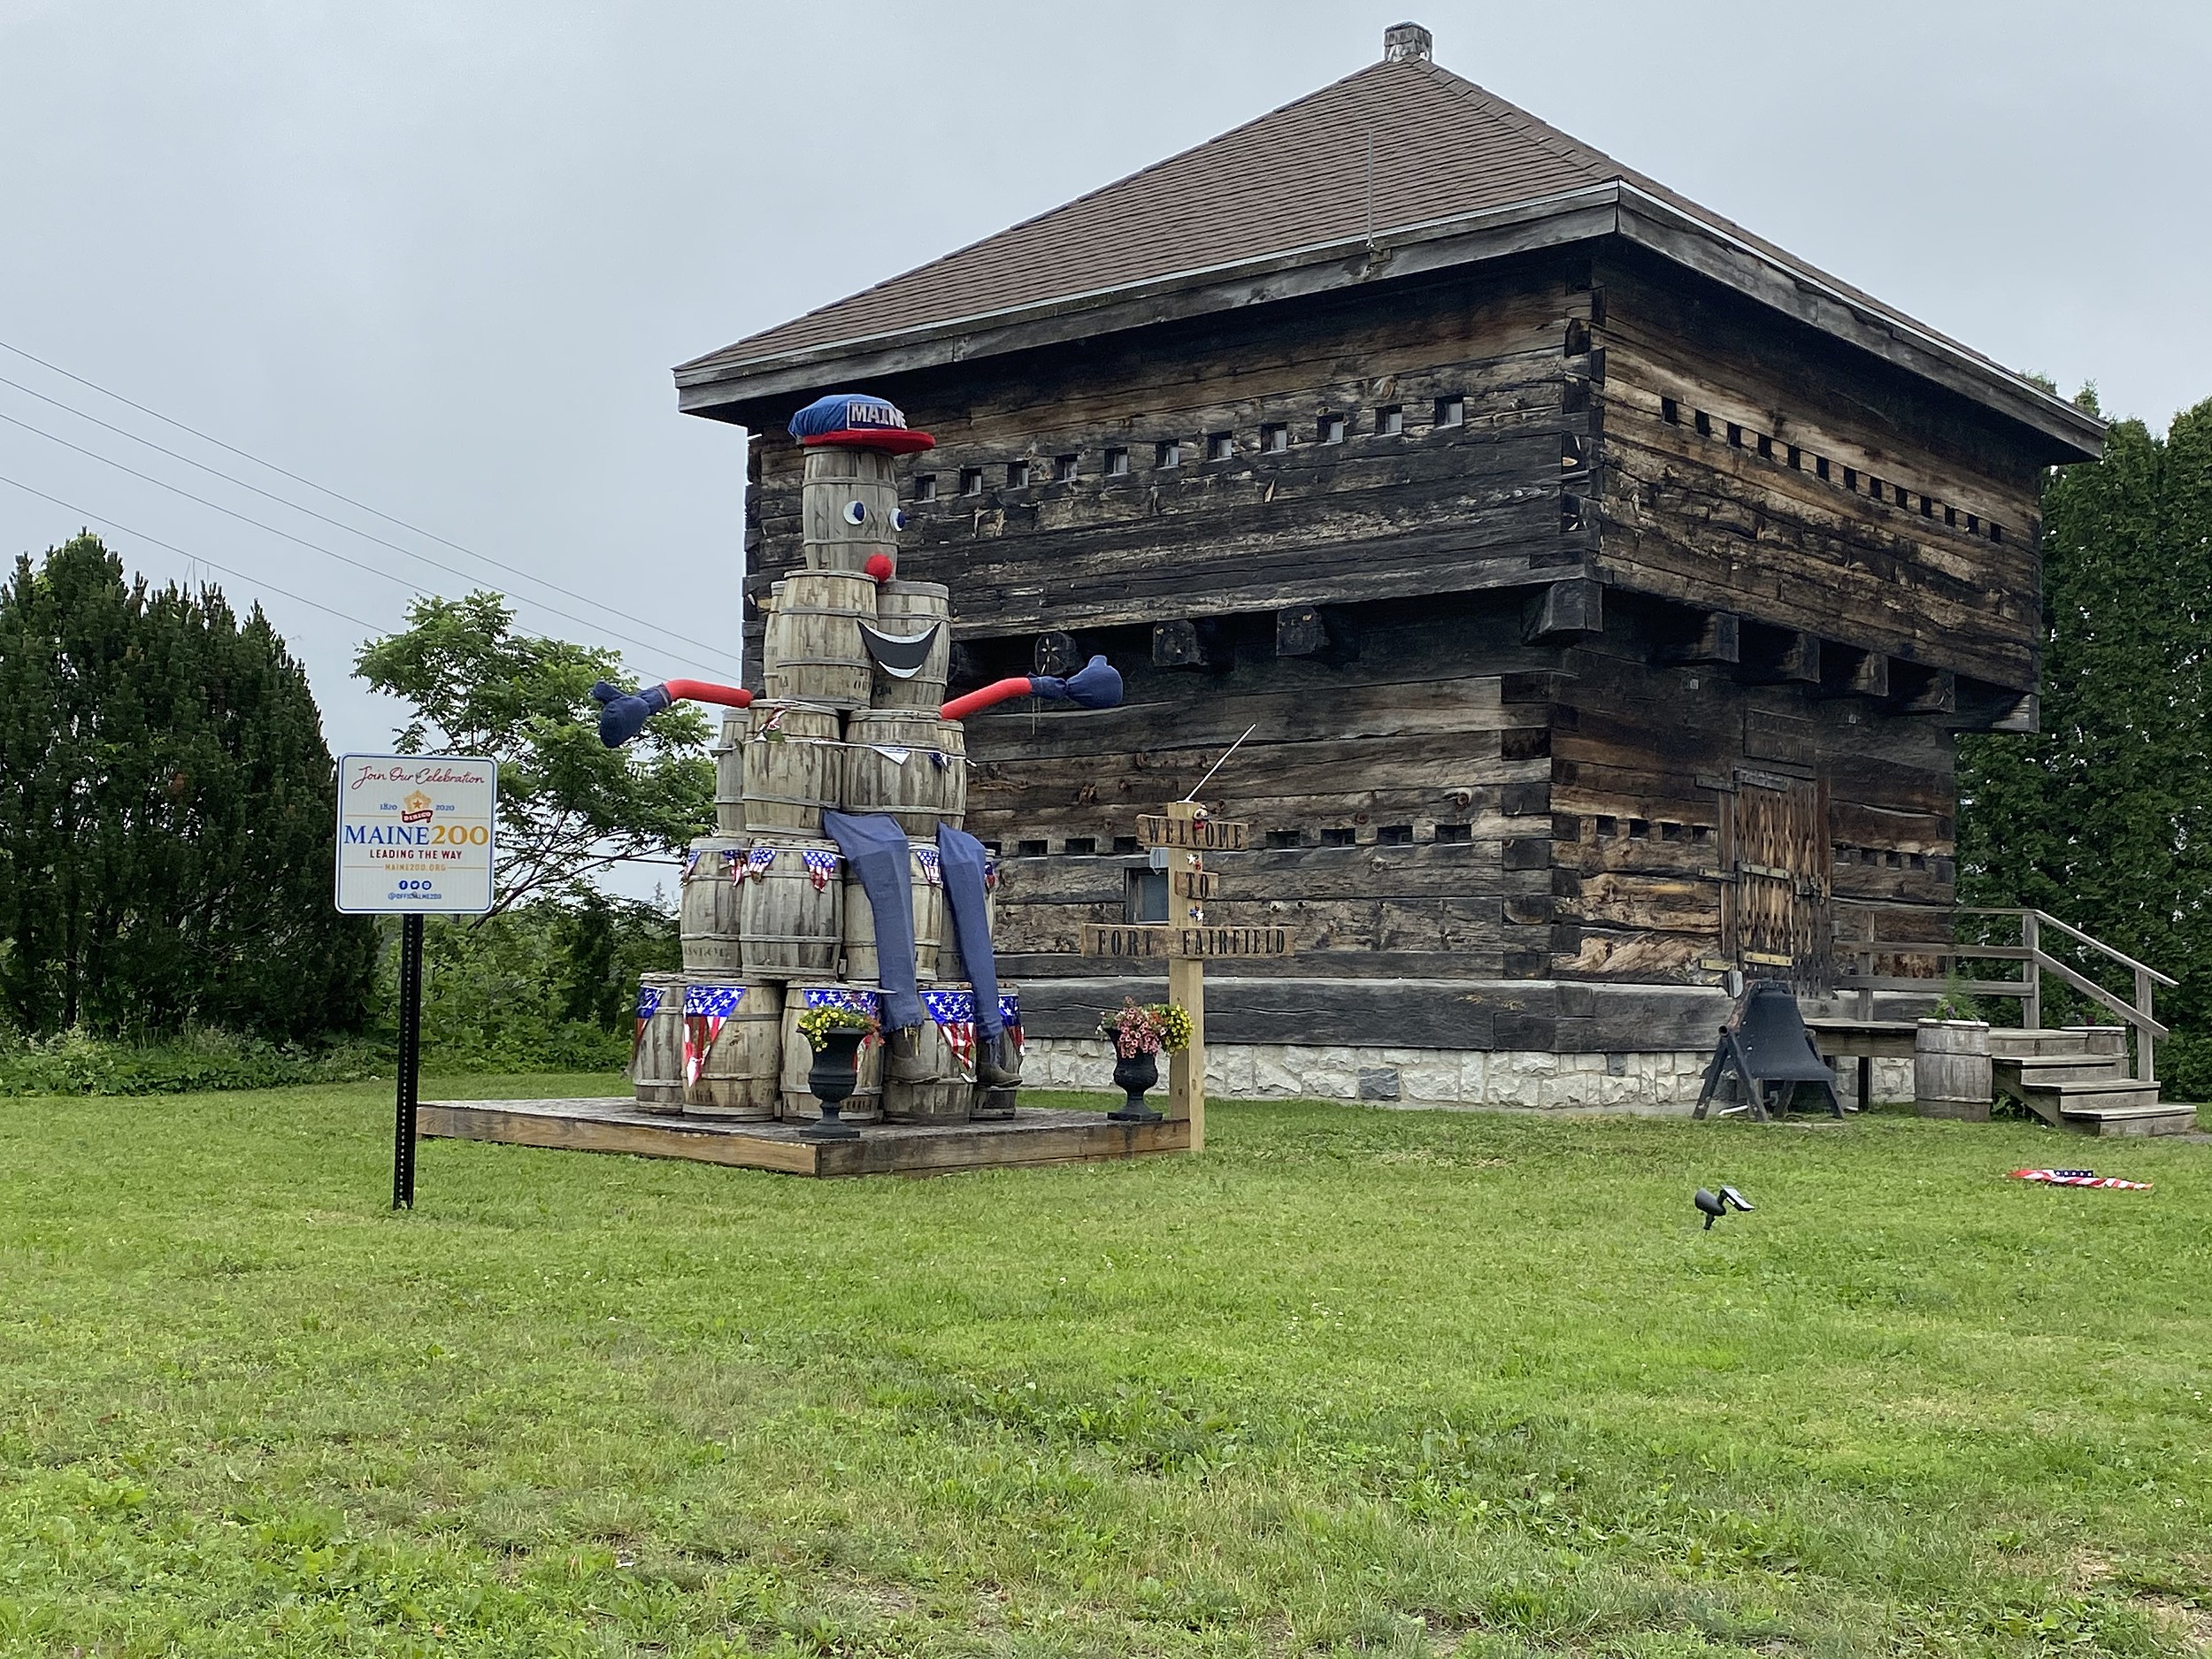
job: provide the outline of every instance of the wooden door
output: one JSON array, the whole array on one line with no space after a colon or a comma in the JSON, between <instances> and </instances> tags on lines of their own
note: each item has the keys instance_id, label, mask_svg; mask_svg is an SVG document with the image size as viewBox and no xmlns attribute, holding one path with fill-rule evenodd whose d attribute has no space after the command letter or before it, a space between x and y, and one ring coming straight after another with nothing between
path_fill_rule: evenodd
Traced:
<instances>
[{"instance_id":1,"label":"wooden door","mask_svg":"<svg viewBox=\"0 0 2212 1659\"><path fill-rule=\"evenodd\" d=\"M1822 994L1832 988L1833 971L1828 796L1825 783L1748 770L1738 771L1735 791L1726 797L1724 853L1729 862L1726 953L1749 978L1786 978L1799 992Z\"/></svg>"}]
</instances>

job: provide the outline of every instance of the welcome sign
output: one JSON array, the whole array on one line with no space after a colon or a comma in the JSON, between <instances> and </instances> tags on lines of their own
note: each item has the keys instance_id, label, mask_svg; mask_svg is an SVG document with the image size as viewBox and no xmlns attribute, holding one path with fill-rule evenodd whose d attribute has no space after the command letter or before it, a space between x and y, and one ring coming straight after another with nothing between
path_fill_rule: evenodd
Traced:
<instances>
[{"instance_id":1,"label":"welcome sign","mask_svg":"<svg viewBox=\"0 0 2212 1659\"><path fill-rule=\"evenodd\" d=\"M340 762L336 858L336 908L344 914L481 914L493 908L496 762L488 758L434 756L347 755Z\"/></svg>"}]
</instances>

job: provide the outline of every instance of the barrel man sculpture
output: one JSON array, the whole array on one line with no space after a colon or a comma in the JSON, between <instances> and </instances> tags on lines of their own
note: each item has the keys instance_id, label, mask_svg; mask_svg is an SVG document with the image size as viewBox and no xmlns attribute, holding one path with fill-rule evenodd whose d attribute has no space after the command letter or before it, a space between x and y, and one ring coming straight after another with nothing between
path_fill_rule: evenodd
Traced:
<instances>
[{"instance_id":1,"label":"barrel man sculpture","mask_svg":"<svg viewBox=\"0 0 2212 1659\"><path fill-rule=\"evenodd\" d=\"M763 646L763 693L681 679L633 693L604 681L596 687L602 741L617 747L679 699L728 707L718 756L717 834L698 841L685 872L686 967L713 980L699 999L726 1013L686 1025L685 1091L673 1103L665 1079L640 1078L643 1110L767 1113L810 1118L811 1102L790 1080L806 1070L796 1022L808 1008L846 1007L879 1019L880 1051L864 1056L845 1120L941 1121L1010 1115L1020 1071L1018 994L998 985L990 929L995 868L984 845L965 832L965 716L1022 696L1100 708L1119 703L1121 678L1101 656L1069 677L1013 677L947 702L951 609L943 586L898 580L896 457L934 447L886 399L841 393L810 403L789 424L805 452L802 501L804 566L772 588ZM779 1022L786 1053L753 1039L740 1057L692 1054L692 1048L761 1018ZM733 1064L762 1071L751 1088L729 1076Z\"/></svg>"}]
</instances>

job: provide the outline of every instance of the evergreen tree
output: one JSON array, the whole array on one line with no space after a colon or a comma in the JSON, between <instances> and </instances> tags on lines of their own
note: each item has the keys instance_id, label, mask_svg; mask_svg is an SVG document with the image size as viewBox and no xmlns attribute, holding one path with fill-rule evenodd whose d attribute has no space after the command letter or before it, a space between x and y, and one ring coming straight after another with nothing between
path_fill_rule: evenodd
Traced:
<instances>
[{"instance_id":1,"label":"evergreen tree","mask_svg":"<svg viewBox=\"0 0 2212 1659\"><path fill-rule=\"evenodd\" d=\"M0 764L22 785L0 808L0 997L18 1026L41 1034L81 1024L101 1032L163 1032L193 1020L270 1037L296 1038L357 1028L365 1016L374 962L373 927L335 914L329 897L335 771L304 674L257 608L242 623L219 593L127 583L120 562L88 534L51 552L39 570L23 557L0 598Z\"/></svg>"},{"instance_id":2,"label":"evergreen tree","mask_svg":"<svg viewBox=\"0 0 2212 1659\"><path fill-rule=\"evenodd\" d=\"M2212 746L2205 724L2212 700L2212 401L2179 416L2163 441L2133 420L2111 426L2102 460L2067 469L2050 481L2043 500L2045 621L2041 731L2033 736L1984 735L1960 740L1962 889L1970 902L2040 907L2182 981L2157 997L2160 1018L2176 1033L2160 1055L2159 1071L2173 1097L2204 1099L2212 1080Z\"/></svg>"}]
</instances>

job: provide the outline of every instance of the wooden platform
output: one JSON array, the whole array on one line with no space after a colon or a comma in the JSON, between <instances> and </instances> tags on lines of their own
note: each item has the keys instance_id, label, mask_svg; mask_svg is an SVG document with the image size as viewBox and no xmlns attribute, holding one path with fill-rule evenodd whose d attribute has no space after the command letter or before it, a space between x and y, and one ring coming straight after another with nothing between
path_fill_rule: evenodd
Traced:
<instances>
[{"instance_id":1,"label":"wooden platform","mask_svg":"<svg viewBox=\"0 0 2212 1659\"><path fill-rule=\"evenodd\" d=\"M724 1121L643 1113L626 1097L422 1102L418 1130L424 1138L467 1139L537 1147L671 1157L810 1176L949 1173L956 1171L1113 1160L1189 1149L1189 1125L1186 1120L1141 1125L1116 1124L1095 1111L1020 1109L1013 1118L948 1125L864 1124L857 1141L815 1142L802 1138L800 1123Z\"/></svg>"}]
</instances>

